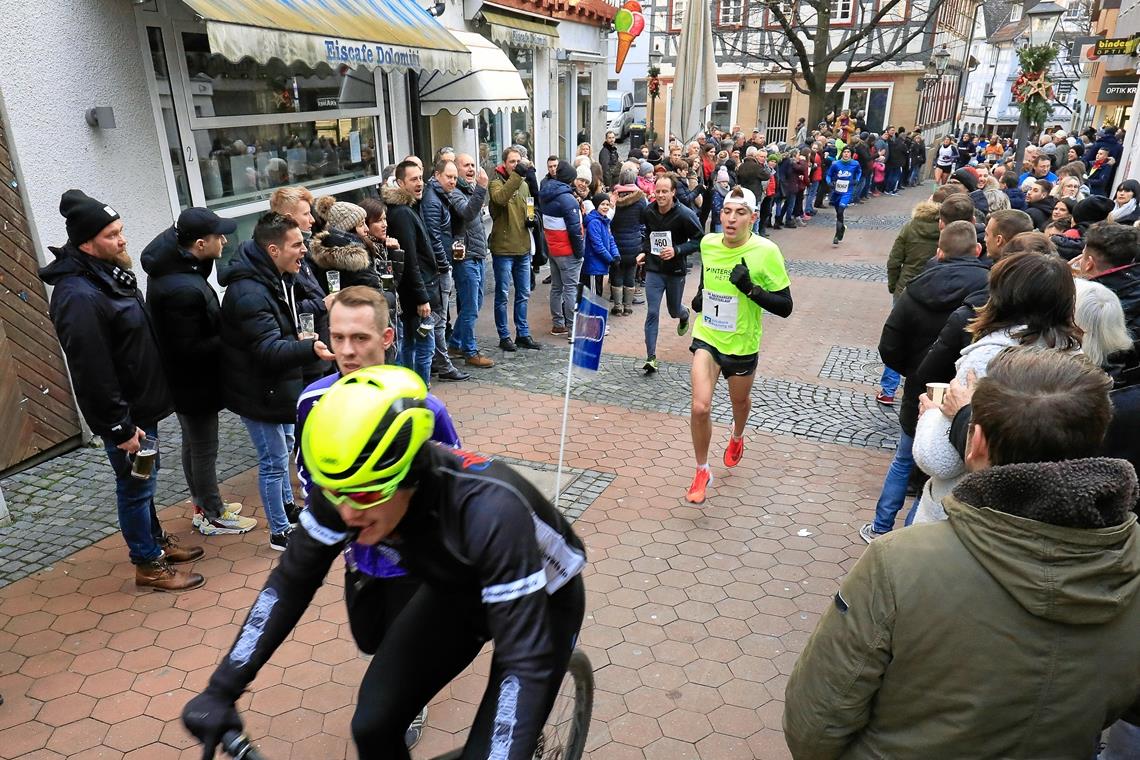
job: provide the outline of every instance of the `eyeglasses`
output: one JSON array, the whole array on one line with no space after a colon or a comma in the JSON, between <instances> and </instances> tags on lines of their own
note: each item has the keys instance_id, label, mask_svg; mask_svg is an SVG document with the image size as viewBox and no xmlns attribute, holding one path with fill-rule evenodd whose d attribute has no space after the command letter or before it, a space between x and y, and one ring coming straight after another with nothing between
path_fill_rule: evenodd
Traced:
<instances>
[{"instance_id":1,"label":"eyeglasses","mask_svg":"<svg viewBox=\"0 0 1140 760\"><path fill-rule=\"evenodd\" d=\"M341 493L322 488L322 492L326 499L336 507L348 501L350 507L357 510L364 510L386 502L390 500L394 490L390 492L386 489L380 490L345 492Z\"/></svg>"}]
</instances>

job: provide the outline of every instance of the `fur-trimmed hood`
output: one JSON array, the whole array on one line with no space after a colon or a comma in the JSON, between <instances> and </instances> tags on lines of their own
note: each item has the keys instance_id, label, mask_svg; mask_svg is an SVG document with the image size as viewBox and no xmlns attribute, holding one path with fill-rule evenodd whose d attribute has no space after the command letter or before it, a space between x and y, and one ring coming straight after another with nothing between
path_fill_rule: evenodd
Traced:
<instances>
[{"instance_id":1,"label":"fur-trimmed hood","mask_svg":"<svg viewBox=\"0 0 1140 760\"><path fill-rule=\"evenodd\" d=\"M944 501L952 528L969 552L1026 611L1038 617L1076 625L1091 625L1109 622L1131 603L1140 588L1140 545L1133 508L1137 498L1137 476L1131 464L1121 459L1094 458L1055 462L1029 463L993 467L967 475Z\"/></svg>"},{"instance_id":2,"label":"fur-trimmed hood","mask_svg":"<svg viewBox=\"0 0 1140 760\"><path fill-rule=\"evenodd\" d=\"M925 200L917 204L912 211L912 219L919 221L937 224L939 220L940 204L934 202L929 200Z\"/></svg>"},{"instance_id":3,"label":"fur-trimmed hood","mask_svg":"<svg viewBox=\"0 0 1140 760\"><path fill-rule=\"evenodd\" d=\"M382 199L387 206L415 206L417 201L412 193L400 187L382 187Z\"/></svg>"},{"instance_id":4,"label":"fur-trimmed hood","mask_svg":"<svg viewBox=\"0 0 1140 760\"><path fill-rule=\"evenodd\" d=\"M354 272L366 270L370 265L369 253L356 237L332 230L319 233L311 239L311 254L314 263L322 269Z\"/></svg>"},{"instance_id":5,"label":"fur-trimmed hood","mask_svg":"<svg viewBox=\"0 0 1140 760\"><path fill-rule=\"evenodd\" d=\"M639 189L635 189L631 191L628 190L619 194L616 203L616 208L622 208L634 205L646 198L645 193Z\"/></svg>"}]
</instances>

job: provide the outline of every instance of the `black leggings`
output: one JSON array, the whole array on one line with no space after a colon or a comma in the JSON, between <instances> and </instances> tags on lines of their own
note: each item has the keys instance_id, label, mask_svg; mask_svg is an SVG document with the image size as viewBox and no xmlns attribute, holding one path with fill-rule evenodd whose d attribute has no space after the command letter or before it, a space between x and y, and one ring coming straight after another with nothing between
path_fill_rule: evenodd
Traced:
<instances>
[{"instance_id":1,"label":"black leggings","mask_svg":"<svg viewBox=\"0 0 1140 760\"><path fill-rule=\"evenodd\" d=\"M844 213L846 205L841 203L839 204L833 204L836 212L836 234L837 236L842 234L844 225Z\"/></svg>"},{"instance_id":2,"label":"black leggings","mask_svg":"<svg viewBox=\"0 0 1140 760\"><path fill-rule=\"evenodd\" d=\"M605 275L591 275L594 289L596 295L600 296L604 296Z\"/></svg>"},{"instance_id":3,"label":"black leggings","mask_svg":"<svg viewBox=\"0 0 1140 760\"><path fill-rule=\"evenodd\" d=\"M363 678L351 729L361 760L410 760L404 739L405 729L428 702L469 665L490 638L484 609L477 595L451 593L423 584L382 634L378 649ZM515 739L505 760L529 760L533 754L537 737L559 689L583 619L585 604L584 585L579 575L549 598L547 608L551 639L556 643L555 662L548 663L556 676L538 692L524 682L517 696L518 706L539 704L541 710L518 711L515 726ZM492 658L489 684L478 710L462 758L466 760L489 757L504 669L496 653ZM527 715L536 718L526 723Z\"/></svg>"},{"instance_id":4,"label":"black leggings","mask_svg":"<svg viewBox=\"0 0 1140 760\"><path fill-rule=\"evenodd\" d=\"M622 287L635 288L636 256L622 255L619 260L615 261L611 266L610 277L610 282L612 287Z\"/></svg>"}]
</instances>

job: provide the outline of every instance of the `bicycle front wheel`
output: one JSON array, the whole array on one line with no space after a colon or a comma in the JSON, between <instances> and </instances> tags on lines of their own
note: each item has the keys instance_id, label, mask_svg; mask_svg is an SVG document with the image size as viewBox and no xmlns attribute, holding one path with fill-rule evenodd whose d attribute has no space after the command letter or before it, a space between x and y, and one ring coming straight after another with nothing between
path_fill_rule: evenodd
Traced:
<instances>
[{"instance_id":1,"label":"bicycle front wheel","mask_svg":"<svg viewBox=\"0 0 1140 760\"><path fill-rule=\"evenodd\" d=\"M591 661L581 649L575 649L570 658L566 674L560 687L549 716L543 728L534 756L534 760L580 760L584 752L591 718L594 693L594 680Z\"/></svg>"}]
</instances>

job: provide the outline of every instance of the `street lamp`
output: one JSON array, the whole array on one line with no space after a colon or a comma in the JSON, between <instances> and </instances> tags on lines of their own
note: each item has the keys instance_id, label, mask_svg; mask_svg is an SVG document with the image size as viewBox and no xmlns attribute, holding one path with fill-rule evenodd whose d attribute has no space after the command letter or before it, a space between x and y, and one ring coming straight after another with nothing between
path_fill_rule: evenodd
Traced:
<instances>
[{"instance_id":1,"label":"street lamp","mask_svg":"<svg viewBox=\"0 0 1140 760\"><path fill-rule=\"evenodd\" d=\"M982 130L983 137L988 135L988 120L993 102L996 96L992 88L992 83L987 83L983 97L984 105L984 118Z\"/></svg>"},{"instance_id":2,"label":"street lamp","mask_svg":"<svg viewBox=\"0 0 1140 760\"><path fill-rule=\"evenodd\" d=\"M650 96L649 127L650 138L649 142L650 148L656 143L655 120L655 107L660 85L659 81L660 65L664 56L658 48L654 47L649 56L650 65L647 73L649 77L647 87Z\"/></svg>"},{"instance_id":3,"label":"street lamp","mask_svg":"<svg viewBox=\"0 0 1140 760\"><path fill-rule=\"evenodd\" d=\"M1050 44L1055 33L1061 17L1066 9L1056 3L1048 1L1039 3L1025 13L1029 20L1029 44L1033 46L1041 46Z\"/></svg>"},{"instance_id":4,"label":"street lamp","mask_svg":"<svg viewBox=\"0 0 1140 760\"><path fill-rule=\"evenodd\" d=\"M1056 31L1061 17L1065 11L1063 7L1050 0L1046 0L1025 11L1029 21L1028 32L1029 48L1039 48L1049 46ZM1024 156L1024 152L1029 136L1030 122L1024 105L1021 109L1015 135L1016 142L1015 162L1020 166ZM1043 75L1049 68L1045 65L1045 71L1039 72ZM1022 71L1023 74L1032 73Z\"/></svg>"},{"instance_id":5,"label":"street lamp","mask_svg":"<svg viewBox=\"0 0 1140 760\"><path fill-rule=\"evenodd\" d=\"M947 49L946 43L943 43L937 52L932 55L931 60L935 72L939 79L944 75L948 67L951 56Z\"/></svg>"}]
</instances>

